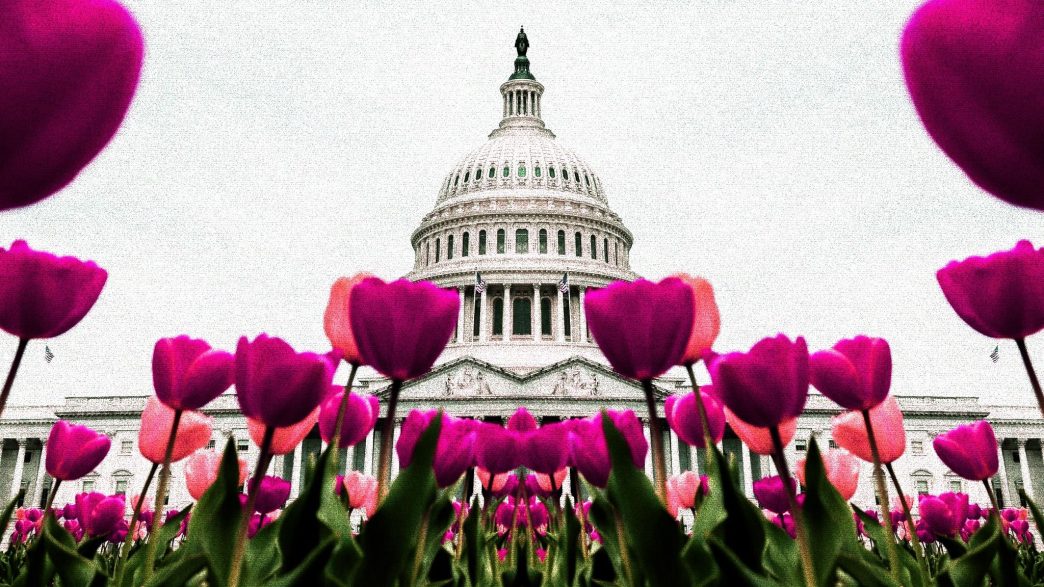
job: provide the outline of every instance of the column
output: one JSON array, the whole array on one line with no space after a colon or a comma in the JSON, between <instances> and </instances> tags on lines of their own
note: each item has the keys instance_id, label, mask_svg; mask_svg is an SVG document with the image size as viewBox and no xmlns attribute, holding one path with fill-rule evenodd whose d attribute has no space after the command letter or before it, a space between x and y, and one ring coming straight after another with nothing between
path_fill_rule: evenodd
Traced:
<instances>
[{"instance_id":1,"label":"column","mask_svg":"<svg viewBox=\"0 0 1044 587\"><path fill-rule=\"evenodd\" d=\"M655 482L652 459L651 448L647 453L644 467L646 475ZM645 437L647 445L651 447L651 438L649 424L646 419L642 419L643 433Z\"/></svg>"},{"instance_id":2,"label":"column","mask_svg":"<svg viewBox=\"0 0 1044 587\"><path fill-rule=\"evenodd\" d=\"M1003 502L1004 507L1011 507L1012 502L1010 494L1009 483L1004 456L1003 443L1005 439L1002 438L998 439L999 461L999 476L1001 488L1001 496L999 496Z\"/></svg>"},{"instance_id":3,"label":"column","mask_svg":"<svg viewBox=\"0 0 1044 587\"><path fill-rule=\"evenodd\" d=\"M507 341L510 340L513 328L513 305L511 302L511 284L504 284L504 301L503 305L504 309L503 314L503 340Z\"/></svg>"},{"instance_id":4,"label":"column","mask_svg":"<svg viewBox=\"0 0 1044 587\"><path fill-rule=\"evenodd\" d=\"M21 481L24 465L24 460L26 448L26 440L22 439L14 439L18 447L16 459L12 476L12 483L9 495L9 499L14 499L21 487Z\"/></svg>"},{"instance_id":5,"label":"column","mask_svg":"<svg viewBox=\"0 0 1044 587\"><path fill-rule=\"evenodd\" d=\"M394 426L393 433L392 445L389 450L393 448L397 444L400 434L402 420L397 418L392 424ZM396 477L399 470L399 464L397 452L398 451L392 450L392 463L390 477L392 480Z\"/></svg>"},{"instance_id":6,"label":"column","mask_svg":"<svg viewBox=\"0 0 1044 587\"><path fill-rule=\"evenodd\" d=\"M299 444L294 450L292 454L291 490L294 497L299 495L304 480L302 468L302 459L303 447Z\"/></svg>"},{"instance_id":7,"label":"column","mask_svg":"<svg viewBox=\"0 0 1044 587\"><path fill-rule=\"evenodd\" d=\"M680 463L680 459L679 444L680 440L674 431L668 426L668 430L670 437L670 463L671 469L675 475L683 473Z\"/></svg>"},{"instance_id":8,"label":"column","mask_svg":"<svg viewBox=\"0 0 1044 587\"><path fill-rule=\"evenodd\" d=\"M458 343L463 342L465 335L465 321L464 319L466 306L465 305L465 286L459 287L459 312L457 324L457 334L456 339Z\"/></svg>"},{"instance_id":9,"label":"column","mask_svg":"<svg viewBox=\"0 0 1044 587\"><path fill-rule=\"evenodd\" d=\"M35 506L36 503L43 502L47 496L41 496L40 493L43 487L43 482L46 471L45 462L46 464L46 442L41 438L41 447L39 456L38 469L33 491L34 495L29 497L26 501L26 504ZM38 502L36 498L38 496L42 497Z\"/></svg>"},{"instance_id":10,"label":"column","mask_svg":"<svg viewBox=\"0 0 1044 587\"><path fill-rule=\"evenodd\" d=\"M1027 495L1031 498L1033 497L1033 491L1026 446L1027 439L1017 439L1023 487Z\"/></svg>"},{"instance_id":11,"label":"column","mask_svg":"<svg viewBox=\"0 0 1044 587\"><path fill-rule=\"evenodd\" d=\"M535 342L541 340L542 314L542 308L540 294L540 284L533 284L533 297L534 301L531 314L532 322L532 329L533 339Z\"/></svg>"},{"instance_id":12,"label":"column","mask_svg":"<svg viewBox=\"0 0 1044 587\"><path fill-rule=\"evenodd\" d=\"M579 342L587 342L587 325L585 311L585 294L586 286L579 286Z\"/></svg>"},{"instance_id":13,"label":"column","mask_svg":"<svg viewBox=\"0 0 1044 587\"><path fill-rule=\"evenodd\" d=\"M557 295L556 327L555 336L555 340L558 342L565 342L565 314L564 295L561 289L556 287Z\"/></svg>"},{"instance_id":14,"label":"column","mask_svg":"<svg viewBox=\"0 0 1044 587\"><path fill-rule=\"evenodd\" d=\"M364 455L363 472L369 475L373 475L375 474L372 466L373 452L374 430L371 430L367 435L364 442Z\"/></svg>"},{"instance_id":15,"label":"column","mask_svg":"<svg viewBox=\"0 0 1044 587\"><path fill-rule=\"evenodd\" d=\"M744 494L750 497L754 496L752 487L753 479L753 474L752 461L749 449L746 444L740 443L741 449L740 454L743 488Z\"/></svg>"},{"instance_id":16,"label":"column","mask_svg":"<svg viewBox=\"0 0 1044 587\"><path fill-rule=\"evenodd\" d=\"M489 318L488 305L488 295L487 290L484 289L481 294L480 302L479 331L479 342L486 342L488 335L487 324L491 323Z\"/></svg>"}]
</instances>

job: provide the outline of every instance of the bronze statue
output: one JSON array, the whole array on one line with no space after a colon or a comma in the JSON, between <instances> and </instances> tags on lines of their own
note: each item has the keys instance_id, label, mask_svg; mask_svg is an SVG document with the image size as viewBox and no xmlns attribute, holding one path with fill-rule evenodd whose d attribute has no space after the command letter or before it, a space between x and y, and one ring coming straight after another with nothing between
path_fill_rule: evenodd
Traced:
<instances>
[{"instance_id":1,"label":"bronze statue","mask_svg":"<svg viewBox=\"0 0 1044 587\"><path fill-rule=\"evenodd\" d=\"M524 28L520 27L520 31L516 39L515 46L519 56L525 56L529 46L528 40L526 35L524 31Z\"/></svg>"}]
</instances>

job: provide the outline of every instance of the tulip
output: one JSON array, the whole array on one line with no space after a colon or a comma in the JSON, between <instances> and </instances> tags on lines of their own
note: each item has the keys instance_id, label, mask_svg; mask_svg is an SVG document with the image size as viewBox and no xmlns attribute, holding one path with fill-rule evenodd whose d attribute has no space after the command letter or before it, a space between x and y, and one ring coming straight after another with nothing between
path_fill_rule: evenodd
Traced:
<instances>
[{"instance_id":1,"label":"tulip","mask_svg":"<svg viewBox=\"0 0 1044 587\"><path fill-rule=\"evenodd\" d=\"M376 423L379 413L378 399L371 395L360 395L344 391L339 386L334 386L334 390L341 390L330 394L322 404L318 419L320 435L325 442L332 443L334 437L337 419L342 403L347 402L342 419L341 435L338 444L341 449L352 446L364 440Z\"/></svg>"},{"instance_id":2,"label":"tulip","mask_svg":"<svg viewBox=\"0 0 1044 587\"><path fill-rule=\"evenodd\" d=\"M272 428L286 427L299 422L311 414L326 396L331 386L333 370L329 360L324 356L309 352L297 353L284 340L261 334L253 342L244 337L239 340L235 357L235 381L237 398L244 416L257 420Z\"/></svg>"},{"instance_id":3,"label":"tulip","mask_svg":"<svg viewBox=\"0 0 1044 587\"><path fill-rule=\"evenodd\" d=\"M58 481L67 481L80 479L98 466L108 453L111 442L108 436L81 425L74 425L59 419L52 427L47 441L46 472Z\"/></svg>"},{"instance_id":4,"label":"tulip","mask_svg":"<svg viewBox=\"0 0 1044 587\"><path fill-rule=\"evenodd\" d=\"M291 488L290 482L278 477L267 475L256 481L255 485L257 494L253 505L254 511L263 515L267 515L284 506L289 497Z\"/></svg>"},{"instance_id":5,"label":"tulip","mask_svg":"<svg viewBox=\"0 0 1044 587\"><path fill-rule=\"evenodd\" d=\"M965 522L960 531L962 540L966 542L970 540L971 536L981 528L981 521L969 519L965 521Z\"/></svg>"},{"instance_id":6,"label":"tulip","mask_svg":"<svg viewBox=\"0 0 1044 587\"><path fill-rule=\"evenodd\" d=\"M801 414L807 398L809 381L809 361L807 348L804 338L798 337L793 343L784 334L758 341L748 353L736 352L722 355L712 362L710 372L714 387L727 407L745 422L764 428L775 427L785 420L795 418Z\"/></svg>"},{"instance_id":7,"label":"tulip","mask_svg":"<svg viewBox=\"0 0 1044 587\"><path fill-rule=\"evenodd\" d=\"M188 458L184 466L184 470L186 481L186 486L193 499L199 500L217 479L220 469L222 455L213 450L202 450L195 453ZM242 486L247 476L247 462L243 459L238 459L239 471L238 486Z\"/></svg>"},{"instance_id":8,"label":"tulip","mask_svg":"<svg viewBox=\"0 0 1044 587\"><path fill-rule=\"evenodd\" d=\"M249 418L247 420L249 434L252 441L259 446L263 445L266 429L270 429L272 434L268 453L275 455L284 455L292 453L302 441L315 427L320 414L320 407L316 407L313 412L297 423L285 427L269 428L263 422Z\"/></svg>"},{"instance_id":9,"label":"tulip","mask_svg":"<svg viewBox=\"0 0 1044 587\"><path fill-rule=\"evenodd\" d=\"M89 536L94 537L108 535L117 529L119 522L124 522L125 503L122 495L108 496L95 492L90 493L82 493L76 496L76 503L79 515L78 520L79 524Z\"/></svg>"},{"instance_id":10,"label":"tulip","mask_svg":"<svg viewBox=\"0 0 1044 587\"><path fill-rule=\"evenodd\" d=\"M682 281L692 289L693 295L693 327L684 353L680 361L681 365L692 365L699 361L706 352L710 350L720 331L720 314L715 301L713 288L709 281L699 277L692 277L683 273L674 276Z\"/></svg>"},{"instance_id":11,"label":"tulip","mask_svg":"<svg viewBox=\"0 0 1044 587\"><path fill-rule=\"evenodd\" d=\"M669 495L671 495L679 507L685 509L692 509L696 506L697 495L701 494L706 495L708 490L707 483L707 477L698 475L691 471L687 471L671 477L668 481L667 486Z\"/></svg>"},{"instance_id":12,"label":"tulip","mask_svg":"<svg viewBox=\"0 0 1044 587\"><path fill-rule=\"evenodd\" d=\"M611 464L602 424L602 412L593 417L572 421L570 439L572 463L588 482L603 488L607 485ZM622 411L606 410L613 423L623 437L629 448L634 466L638 468L644 467L648 446L642 427L634 413L630 410Z\"/></svg>"},{"instance_id":13,"label":"tulip","mask_svg":"<svg viewBox=\"0 0 1044 587\"><path fill-rule=\"evenodd\" d=\"M813 385L826 396L847 410L861 410L873 408L887 397L891 379L891 357L888 343L884 339L859 336L853 339L840 340L832 349L817 352L810 357L810 378Z\"/></svg>"},{"instance_id":14,"label":"tulip","mask_svg":"<svg viewBox=\"0 0 1044 587\"><path fill-rule=\"evenodd\" d=\"M522 444L522 464L527 468L535 472L547 475L556 474L567 466L570 455L570 446L569 441L570 425L564 422L557 422L547 424L526 435Z\"/></svg>"},{"instance_id":15,"label":"tulip","mask_svg":"<svg viewBox=\"0 0 1044 587\"><path fill-rule=\"evenodd\" d=\"M0 100L0 185L0 210L29 205L47 197L69 184L94 158L115 134L126 113L138 83L143 57L142 36L136 22L127 10L114 0L50 0L44 3L28 0L12 0L4 4L4 17L0 23L0 55L9 56L0 63L0 79L5 80L5 90Z\"/></svg>"},{"instance_id":16,"label":"tulip","mask_svg":"<svg viewBox=\"0 0 1044 587\"><path fill-rule=\"evenodd\" d=\"M265 514L261 514L251 515L247 531L247 537L252 539L260 530L272 522L274 520Z\"/></svg>"},{"instance_id":17,"label":"tulip","mask_svg":"<svg viewBox=\"0 0 1044 587\"><path fill-rule=\"evenodd\" d=\"M776 515L770 516L770 521L779 528L783 529L790 538L793 539L797 537L797 533L795 520L793 516L789 514L780 514Z\"/></svg>"},{"instance_id":18,"label":"tulip","mask_svg":"<svg viewBox=\"0 0 1044 587\"><path fill-rule=\"evenodd\" d=\"M963 478L974 481L984 481L996 474L998 467L998 445L992 428L987 421L978 421L971 424L959 426L936 437L933 442L933 446L941 461L955 473Z\"/></svg>"},{"instance_id":19,"label":"tulip","mask_svg":"<svg viewBox=\"0 0 1044 587\"><path fill-rule=\"evenodd\" d=\"M354 287L366 279L374 277L366 273L358 273L350 278L346 277L341 277L336 280L331 287L329 299L324 315L324 330L334 349L340 351L345 361L356 366L364 364L364 360L360 354L353 332L350 317L350 299Z\"/></svg>"},{"instance_id":20,"label":"tulip","mask_svg":"<svg viewBox=\"0 0 1044 587\"><path fill-rule=\"evenodd\" d=\"M477 465L494 474L504 473L515 469L522 465L522 456L520 435L516 432L492 423L479 422L476 426L475 448L474 452Z\"/></svg>"},{"instance_id":21,"label":"tulip","mask_svg":"<svg viewBox=\"0 0 1044 587\"><path fill-rule=\"evenodd\" d=\"M361 508L365 508L368 512L371 504L376 506L376 499L377 481L375 477L356 471L350 471L344 476L343 485L347 492L349 507L354 509Z\"/></svg>"},{"instance_id":22,"label":"tulip","mask_svg":"<svg viewBox=\"0 0 1044 587\"><path fill-rule=\"evenodd\" d=\"M437 485L441 487L446 487L456 482L465 471L475 465L476 422L472 420L454 418L443 413L439 438L436 444L436 450L433 464ZM410 465L416 443L438 413L434 410L426 412L412 410L403 423L395 449L398 455L400 466L404 468Z\"/></svg>"},{"instance_id":23,"label":"tulip","mask_svg":"<svg viewBox=\"0 0 1044 587\"><path fill-rule=\"evenodd\" d=\"M524 407L520 407L516 411L508 420L505 427L510 430L523 433L538 430L538 424L536 420Z\"/></svg>"},{"instance_id":24,"label":"tulip","mask_svg":"<svg viewBox=\"0 0 1044 587\"><path fill-rule=\"evenodd\" d=\"M665 402L665 414L668 424L683 442L690 445L702 448L706 445L703 427L698 413L696 393L689 393L681 396L673 395L668 397ZM720 442L724 435L726 419L725 413L721 404L715 397L701 390L701 396L709 428L711 440L715 443Z\"/></svg>"},{"instance_id":25,"label":"tulip","mask_svg":"<svg viewBox=\"0 0 1044 587\"><path fill-rule=\"evenodd\" d=\"M751 425L741 420L729 408L724 408L726 419L729 426L750 450L756 454L763 455L772 455L775 450L770 429ZM780 423L777 428L783 445L787 445L792 441L797 429L797 418L791 418Z\"/></svg>"},{"instance_id":26,"label":"tulip","mask_svg":"<svg viewBox=\"0 0 1044 587\"><path fill-rule=\"evenodd\" d=\"M901 42L901 54L906 84L918 113L928 133L945 153L982 189L1014 205L1044 210L1044 146L1037 139L1044 128L1044 118L1032 103L1032 97L1044 94L1044 81L1038 59L1042 49L1039 5L1031 0L1013 0L999 3L970 0L933 0L923 4L907 23Z\"/></svg>"},{"instance_id":27,"label":"tulip","mask_svg":"<svg viewBox=\"0 0 1044 587\"><path fill-rule=\"evenodd\" d=\"M791 510L787 489L782 478L778 476L767 477L754 482L753 487L754 496L761 507L777 514L782 514ZM796 482L790 478L791 493L795 493L797 488Z\"/></svg>"},{"instance_id":28,"label":"tulip","mask_svg":"<svg viewBox=\"0 0 1044 587\"><path fill-rule=\"evenodd\" d=\"M565 479L568 473L567 469L563 468L551 475L540 473L535 473L534 476L537 484L542 492L550 496L553 492L562 488Z\"/></svg>"},{"instance_id":29,"label":"tulip","mask_svg":"<svg viewBox=\"0 0 1044 587\"><path fill-rule=\"evenodd\" d=\"M920 497L919 506L920 518L927 530L936 536L954 537L965 523L965 515L969 497L965 494L945 493L937 496L924 495Z\"/></svg>"},{"instance_id":30,"label":"tulip","mask_svg":"<svg viewBox=\"0 0 1044 587\"><path fill-rule=\"evenodd\" d=\"M213 350L207 342L182 335L175 338L166 338L158 340L154 348L153 359L153 381L158 399L171 408L181 410L198 410L229 388L233 382L233 357L229 352Z\"/></svg>"},{"instance_id":31,"label":"tulip","mask_svg":"<svg viewBox=\"0 0 1044 587\"><path fill-rule=\"evenodd\" d=\"M490 472L480 467L476 467L476 475L480 482L482 488L495 494L500 494L508 483L510 478L514 477L514 473L504 473L491 476Z\"/></svg>"},{"instance_id":32,"label":"tulip","mask_svg":"<svg viewBox=\"0 0 1044 587\"><path fill-rule=\"evenodd\" d=\"M860 462L851 454L846 451L838 449L828 449L821 454L824 469L826 477L846 502L851 500L858 487ZM797 464L796 470L797 476L802 485L807 485L805 478L805 459L801 459Z\"/></svg>"},{"instance_id":33,"label":"tulip","mask_svg":"<svg viewBox=\"0 0 1044 587\"><path fill-rule=\"evenodd\" d=\"M139 450L143 456L154 463L164 463L175 417L175 410L165 405L155 396L149 396L142 414L139 432ZM178 462L207 445L212 436L211 417L195 411L183 411L180 416L177 432L173 439L169 462Z\"/></svg>"},{"instance_id":34,"label":"tulip","mask_svg":"<svg viewBox=\"0 0 1044 587\"><path fill-rule=\"evenodd\" d=\"M895 397L891 396L878 406L869 410L870 418L881 462L890 463L899 458L905 451L906 441L902 412ZM848 411L832 418L832 437L839 447L845 449L865 462L874 462L869 443L869 438L862 413L857 411Z\"/></svg>"}]
</instances>

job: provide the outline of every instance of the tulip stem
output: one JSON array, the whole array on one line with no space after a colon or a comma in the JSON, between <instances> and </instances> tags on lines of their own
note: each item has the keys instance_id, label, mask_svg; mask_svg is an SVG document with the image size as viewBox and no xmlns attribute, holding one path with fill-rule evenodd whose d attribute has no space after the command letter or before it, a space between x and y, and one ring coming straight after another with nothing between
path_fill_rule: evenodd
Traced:
<instances>
[{"instance_id":1,"label":"tulip stem","mask_svg":"<svg viewBox=\"0 0 1044 587\"><path fill-rule=\"evenodd\" d=\"M890 514L889 498L881 465L880 455L870 416L869 410L863 409L862 413L873 460L874 476L878 498L881 503L880 508ZM887 528L892 537L886 543L886 549L890 571L893 578L897 583L902 583L901 578L895 533L891 531L891 523L889 518Z\"/></svg>"},{"instance_id":2,"label":"tulip stem","mask_svg":"<svg viewBox=\"0 0 1044 587\"><path fill-rule=\"evenodd\" d=\"M395 413L399 394L403 382L399 380L393 380L391 386L387 414L381 434L381 448L378 473L378 499L383 502L388 490L392 460L392 446L395 423Z\"/></svg>"},{"instance_id":3,"label":"tulip stem","mask_svg":"<svg viewBox=\"0 0 1044 587\"><path fill-rule=\"evenodd\" d=\"M1010 548L1011 543L1003 525L1003 522L1000 516L1001 509L995 493L990 483L990 479L988 478L982 481L992 505L993 510L992 514L1001 534L1001 537L1007 544Z\"/></svg>"},{"instance_id":4,"label":"tulip stem","mask_svg":"<svg viewBox=\"0 0 1044 587\"><path fill-rule=\"evenodd\" d=\"M115 584L122 585L124 569L135 534L135 526L139 519L141 510L149 487L159 466L158 462L153 464L147 476L140 494L135 504L129 528L120 551L120 555L117 565ZM153 524L155 526L157 516L154 511Z\"/></svg>"},{"instance_id":5,"label":"tulip stem","mask_svg":"<svg viewBox=\"0 0 1044 587\"><path fill-rule=\"evenodd\" d=\"M331 444L336 447L331 456L333 462L333 469L339 472L339 465L342 429L352 387L359 364L352 362L347 382L344 388L344 394L340 404L335 426L334 433L331 439Z\"/></svg>"},{"instance_id":6,"label":"tulip stem","mask_svg":"<svg viewBox=\"0 0 1044 587\"><path fill-rule=\"evenodd\" d=\"M49 512L56 497L58 489L61 484L62 480L60 479L55 479L55 482L50 491L44 509L44 513Z\"/></svg>"},{"instance_id":7,"label":"tulip stem","mask_svg":"<svg viewBox=\"0 0 1044 587\"><path fill-rule=\"evenodd\" d=\"M817 583L811 550L805 526L803 520L803 514L797 503L793 482L788 467L781 436L777 425L769 428L774 448L772 457L778 472L783 481L795 527L804 578L807 587L817 587ZM717 471L721 475L728 475L727 471Z\"/></svg>"},{"instance_id":8,"label":"tulip stem","mask_svg":"<svg viewBox=\"0 0 1044 587\"><path fill-rule=\"evenodd\" d=\"M685 364L688 373L696 400L696 404L705 443L704 450L705 457L708 470L712 467L714 443L711 434L705 406L702 397L699 386L696 381L693 369L691 364Z\"/></svg>"},{"instance_id":9,"label":"tulip stem","mask_svg":"<svg viewBox=\"0 0 1044 587\"><path fill-rule=\"evenodd\" d=\"M623 519L618 509L613 508L615 523L615 528L617 535L617 540L620 547L620 555L621 561L627 581L627 585L631 586L635 586L634 576L630 559L628 552ZM807 587L816 587L813 583Z\"/></svg>"},{"instance_id":10,"label":"tulip stem","mask_svg":"<svg viewBox=\"0 0 1044 587\"><path fill-rule=\"evenodd\" d=\"M247 534L250 522L254 512L257 496L261 481L264 477L272 457L271 452L271 447L276 428L272 426L266 425L260 447L260 451L254 475L250 479L247 501L244 507L232 555L232 563L227 587L238 587L245 553Z\"/></svg>"},{"instance_id":11,"label":"tulip stem","mask_svg":"<svg viewBox=\"0 0 1044 587\"><path fill-rule=\"evenodd\" d=\"M909 504L906 499L902 488L897 476L891 463L886 463L885 466L888 472L899 497L904 514L907 527L917 560L924 574L926 579L930 578L928 568L925 559L922 545L916 531Z\"/></svg>"},{"instance_id":12,"label":"tulip stem","mask_svg":"<svg viewBox=\"0 0 1044 587\"><path fill-rule=\"evenodd\" d=\"M13 383L21 362L28 343L30 339L26 338L20 338L14 358L8 372L0 397L0 417L5 408Z\"/></svg>"},{"instance_id":13,"label":"tulip stem","mask_svg":"<svg viewBox=\"0 0 1044 587\"><path fill-rule=\"evenodd\" d=\"M1025 367L1040 409L1043 417L1044 415L1044 392L1039 381L1031 361L1024 338L1017 338L1015 341L1019 349L1021 357ZM2 410L2 404L0 404L0 410ZM5 392L4 398L7 397Z\"/></svg>"},{"instance_id":14,"label":"tulip stem","mask_svg":"<svg viewBox=\"0 0 1044 587\"><path fill-rule=\"evenodd\" d=\"M654 388L650 379L642 380L649 417L649 426L653 461L654 481L656 492L661 504L666 504L666 466L663 445L663 438L656 410L656 401L654 393Z\"/></svg>"},{"instance_id":15,"label":"tulip stem","mask_svg":"<svg viewBox=\"0 0 1044 587\"><path fill-rule=\"evenodd\" d=\"M170 472L170 464L182 414L182 409L175 409L169 437L165 452L163 464L160 473L153 513L153 530L146 544L146 557L143 572L143 582L147 582L153 572L158 546L157 537L162 526L162 518L161 511L165 504Z\"/></svg>"},{"instance_id":16,"label":"tulip stem","mask_svg":"<svg viewBox=\"0 0 1044 587\"><path fill-rule=\"evenodd\" d=\"M429 514L426 509L422 516L421 525L418 534L417 545L413 562L410 585L418 585L421 578L421 569L426 548L427 535L429 527Z\"/></svg>"}]
</instances>

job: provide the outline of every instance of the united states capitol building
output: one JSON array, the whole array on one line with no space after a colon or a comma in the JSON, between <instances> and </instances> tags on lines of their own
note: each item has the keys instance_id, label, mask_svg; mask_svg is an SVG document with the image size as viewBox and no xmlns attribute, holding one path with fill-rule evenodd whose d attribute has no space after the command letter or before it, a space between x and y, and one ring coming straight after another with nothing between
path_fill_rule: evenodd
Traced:
<instances>
[{"instance_id":1,"label":"united states capitol building","mask_svg":"<svg viewBox=\"0 0 1044 587\"><path fill-rule=\"evenodd\" d=\"M403 385L398 413L404 417L413 408L443 407L452 414L502 421L522 405L544 422L589 415L604 407L633 410L644 420L646 412L641 386L614 373L592 340L584 318L585 291L618 280L637 279L628 259L634 237L611 207L601 178L576 152L560 143L545 123L541 100L545 89L530 70L525 33L518 34L513 74L500 86L501 121L485 142L459 160L439 184L434 207L409 237L416 259L407 279L431 281L459 292L461 310L454 337L431 373ZM53 482L42 468L49 428L59 418L87 425L110 434L113 449L99 468L81 481L63 484L56 503L64 503L81 491L138 493L150 466L137 450L139 418L145 397L70 397L54 407L9 407L3 418L3 448L0 454L0 500L5 501L24 488L26 505L41 505ZM907 429L907 451L894 465L907 493L964 491L981 504L988 501L983 488L949 473L931 449L934 436L960 423L989 418L1002 442L997 496L1007 505L1019 504L1019 489L1044 491L1043 428L1035 407L986 406L973 398L900 396ZM257 456L233 394L225 394L204 410L215 418L213 445L219 450L231 436L252 465ZM840 410L813 390L794 442L789 447L791 463L803 457L808 436L815 435L824 446L830 443L830 418ZM750 495L752 481L775 473L768 459L751 454L729 430L721 447L738 466L743 486ZM292 455L277 456L270 471L292 481L294 495L300 488L305 463L323 448L316 429ZM381 428L394 424L382 419L366 441L350 449L343 466L372 473L376 470ZM700 459L664 425L669 474L698 469ZM175 465L169 505L180 506L190 502L179 463ZM869 465L863 465L856 503L870 507L875 501ZM669 375L656 382L660 397L690 389L686 378ZM360 378L356 390L386 397L389 382L376 376Z\"/></svg>"}]
</instances>

